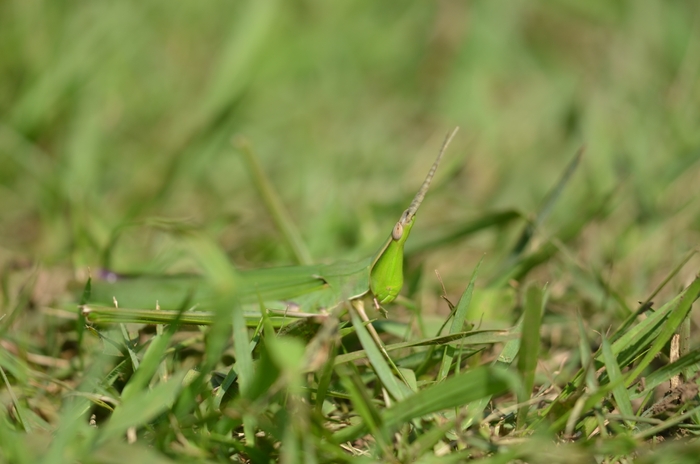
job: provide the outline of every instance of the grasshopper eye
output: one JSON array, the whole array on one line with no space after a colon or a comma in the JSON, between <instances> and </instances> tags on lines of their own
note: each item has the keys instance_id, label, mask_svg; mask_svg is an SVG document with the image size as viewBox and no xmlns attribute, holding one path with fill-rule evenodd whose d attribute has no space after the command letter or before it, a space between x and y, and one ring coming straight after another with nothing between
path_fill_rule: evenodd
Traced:
<instances>
[{"instance_id":1,"label":"grasshopper eye","mask_svg":"<svg viewBox=\"0 0 700 464\"><path fill-rule=\"evenodd\" d=\"M402 237L403 233L403 226L400 221L399 222L398 221L393 229L392 234L392 236L393 240L397 241Z\"/></svg>"}]
</instances>

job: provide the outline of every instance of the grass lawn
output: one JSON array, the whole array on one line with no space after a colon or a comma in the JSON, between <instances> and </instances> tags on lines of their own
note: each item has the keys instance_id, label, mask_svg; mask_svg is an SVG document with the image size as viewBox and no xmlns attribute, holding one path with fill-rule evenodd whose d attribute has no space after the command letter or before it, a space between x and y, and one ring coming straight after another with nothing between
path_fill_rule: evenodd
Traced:
<instances>
[{"instance_id":1,"label":"grass lawn","mask_svg":"<svg viewBox=\"0 0 700 464\"><path fill-rule=\"evenodd\" d=\"M137 2L10 0L0 3L0 457L1 463L274 462L696 463L700 454L699 334L700 255L700 3L688 0L420 1L283 1ZM461 128L446 151L405 244L401 295L376 310L369 284L370 264L425 178L447 132Z\"/></svg>"}]
</instances>

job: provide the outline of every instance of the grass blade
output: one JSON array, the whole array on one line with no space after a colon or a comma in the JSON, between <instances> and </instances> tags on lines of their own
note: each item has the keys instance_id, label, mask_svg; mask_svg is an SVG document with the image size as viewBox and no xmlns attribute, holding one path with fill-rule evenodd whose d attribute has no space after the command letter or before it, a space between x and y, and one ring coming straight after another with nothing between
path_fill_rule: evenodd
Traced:
<instances>
[{"instance_id":1,"label":"grass blade","mask_svg":"<svg viewBox=\"0 0 700 464\"><path fill-rule=\"evenodd\" d=\"M345 389L349 394L358 414L363 419L363 424L377 440L380 447L386 448L389 441L388 436L385 432L385 428L383 424L383 420L379 412L372 402L366 391L364 386L358 375L350 369L342 368L338 371L341 382ZM345 438L340 435L337 443L348 441L353 438Z\"/></svg>"},{"instance_id":2,"label":"grass blade","mask_svg":"<svg viewBox=\"0 0 700 464\"><path fill-rule=\"evenodd\" d=\"M585 377L586 386L590 391L594 391L598 388L598 384L594 369L593 355L580 312L577 312L577 324L579 332L579 349L582 367Z\"/></svg>"},{"instance_id":3,"label":"grass blade","mask_svg":"<svg viewBox=\"0 0 700 464\"><path fill-rule=\"evenodd\" d=\"M471 302L474 287L480 266L483 261L483 256L473 271L469 284L458 302L451 324L449 334L459 333L464 326L468 309ZM438 375L437 381L439 382L446 379L453 360L452 350L448 347L445 347Z\"/></svg>"},{"instance_id":4,"label":"grass blade","mask_svg":"<svg viewBox=\"0 0 700 464\"><path fill-rule=\"evenodd\" d=\"M391 368L370 334L367 330L355 311L351 311L351 316L352 324L369 361L378 377L384 386L395 399L402 399L406 397L408 392L400 386L401 384L394 375Z\"/></svg>"},{"instance_id":5,"label":"grass blade","mask_svg":"<svg viewBox=\"0 0 700 464\"><path fill-rule=\"evenodd\" d=\"M152 339L138 367L124 388L121 396L123 401L128 401L132 396L146 388L153 378L157 371L163 356L168 347L173 332L169 331L162 335L155 335Z\"/></svg>"},{"instance_id":6,"label":"grass blade","mask_svg":"<svg viewBox=\"0 0 700 464\"><path fill-rule=\"evenodd\" d=\"M618 408L623 415L629 417L633 417L634 413L627 389L622 381L623 376L619 365L612 351L611 346L607 338L603 337L602 344L602 352L607 372L611 383L615 385L613 388L613 394Z\"/></svg>"},{"instance_id":7,"label":"grass blade","mask_svg":"<svg viewBox=\"0 0 700 464\"><path fill-rule=\"evenodd\" d=\"M466 405L481 398L502 394L510 388L517 389L518 381L513 374L505 370L498 368L482 366L452 377L443 382L428 387L385 410L380 416L388 428L394 428L409 420L444 410ZM361 435L365 429L365 423L357 426L348 427L334 434L333 439L336 443L340 443L351 440Z\"/></svg>"},{"instance_id":8,"label":"grass blade","mask_svg":"<svg viewBox=\"0 0 700 464\"><path fill-rule=\"evenodd\" d=\"M665 345L671 338L688 315L691 309L693 304L700 294L700 276L696 276L695 280L691 283L689 287L683 292L682 297L678 304L670 313L667 321L663 326L660 333L656 338L644 357L634 369L628 374L626 384L628 386L632 384L636 379L653 360Z\"/></svg>"},{"instance_id":9,"label":"grass blade","mask_svg":"<svg viewBox=\"0 0 700 464\"><path fill-rule=\"evenodd\" d=\"M492 364L492 366L503 369L508 369L517 356L520 350L522 336L521 335L523 322L522 316L516 325L511 331L515 337L506 342L500 354ZM470 403L467 414L468 419L461 425L463 429L469 427L474 421L483 417L483 413L492 397L489 395Z\"/></svg>"},{"instance_id":10,"label":"grass blade","mask_svg":"<svg viewBox=\"0 0 700 464\"><path fill-rule=\"evenodd\" d=\"M540 342L540 330L543 312L546 301L546 292L533 284L527 289L525 299L522 334L517 367L523 379L522 395L518 399L518 403L523 403L530 399L534 385L535 372L539 358ZM522 428L526 422L526 418L529 406L524 406L519 409L517 422L518 428Z\"/></svg>"},{"instance_id":11,"label":"grass blade","mask_svg":"<svg viewBox=\"0 0 700 464\"><path fill-rule=\"evenodd\" d=\"M308 265L313 263L311 256L301 237L301 235L283 204L261 166L256 155L247 139L239 137L233 141L234 146L241 152L250 172L252 180L266 207L277 227L299 264Z\"/></svg>"},{"instance_id":12,"label":"grass blade","mask_svg":"<svg viewBox=\"0 0 700 464\"><path fill-rule=\"evenodd\" d=\"M652 372L645 376L645 390L640 392L635 392L630 395L632 399L636 399L646 395L646 394L662 384L669 381L672 377L685 372L686 378L691 378L693 373L698 372L700 361L700 350L696 349L683 356L674 362Z\"/></svg>"},{"instance_id":13,"label":"grass blade","mask_svg":"<svg viewBox=\"0 0 700 464\"><path fill-rule=\"evenodd\" d=\"M14 392L5 372L5 371L0 363L0 378L1 376L9 395L17 417L17 420L25 432L31 432L32 430L30 426L27 421L23 417L23 408Z\"/></svg>"},{"instance_id":14,"label":"grass blade","mask_svg":"<svg viewBox=\"0 0 700 464\"><path fill-rule=\"evenodd\" d=\"M509 330L487 330L464 332L454 334L431 338L385 345L384 348L386 352L418 346L438 346L448 344L471 345L471 346L506 342L513 341L518 337L519 331L515 329ZM361 350L339 355L335 359L335 364L342 364L360 359L367 358L365 350Z\"/></svg>"},{"instance_id":15,"label":"grass blade","mask_svg":"<svg viewBox=\"0 0 700 464\"><path fill-rule=\"evenodd\" d=\"M161 383L150 390L143 390L131 395L119 406L115 410L109 421L101 432L101 440L107 440L122 436L128 428L146 424L152 419L166 410L173 404L182 385L182 381L187 373L185 370L174 375L166 383Z\"/></svg>"},{"instance_id":16,"label":"grass blade","mask_svg":"<svg viewBox=\"0 0 700 464\"><path fill-rule=\"evenodd\" d=\"M646 310L650 309L653 299L681 270L685 265L698 251L694 249L687 253L684 257L664 279L654 290L644 302L640 302L638 309L634 313L629 315L622 325L618 328L613 338L613 342L618 337L626 333L629 326L631 326L639 315Z\"/></svg>"},{"instance_id":17,"label":"grass blade","mask_svg":"<svg viewBox=\"0 0 700 464\"><path fill-rule=\"evenodd\" d=\"M550 192L545 196L534 220L528 223L522 232L516 243L511 251L504 267L509 267L523 252L535 233L550 214L552 210L577 168L585 148L581 147L574 157L569 163L558 181Z\"/></svg>"},{"instance_id":18,"label":"grass blade","mask_svg":"<svg viewBox=\"0 0 700 464\"><path fill-rule=\"evenodd\" d=\"M464 239L464 238L482 230L492 227L501 228L522 217L521 213L515 210L508 210L484 214L484 215L459 226L453 228L449 226L439 227L439 235L432 237L423 238L419 236L415 241L412 240L407 243L405 253L407 257L449 245ZM448 232L442 232L447 228Z\"/></svg>"},{"instance_id":19,"label":"grass blade","mask_svg":"<svg viewBox=\"0 0 700 464\"><path fill-rule=\"evenodd\" d=\"M248 328L242 309L235 299L229 299L226 305L222 305L221 311L228 311L232 309L231 314L233 329L233 343L236 360L234 367L238 375L238 379L241 395L247 398L250 394L249 389L254 375L254 371L252 355L249 343Z\"/></svg>"}]
</instances>

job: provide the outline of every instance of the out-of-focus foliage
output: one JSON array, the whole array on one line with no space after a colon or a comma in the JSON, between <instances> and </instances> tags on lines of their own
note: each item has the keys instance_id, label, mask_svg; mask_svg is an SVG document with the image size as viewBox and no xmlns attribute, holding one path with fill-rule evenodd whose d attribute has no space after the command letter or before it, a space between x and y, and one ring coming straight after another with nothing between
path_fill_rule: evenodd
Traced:
<instances>
[{"instance_id":1,"label":"out-of-focus foliage","mask_svg":"<svg viewBox=\"0 0 700 464\"><path fill-rule=\"evenodd\" d=\"M548 299L542 322L542 362L552 372L575 350L576 311L583 315L589 335L620 326L700 241L700 3L691 0L421 1L368 1L272 0L181 2L7 0L0 3L0 338L1 348L54 380L50 389L9 357L0 363L19 396L26 422L51 432L58 421L70 425L71 407L81 408L79 400L64 404L62 380L75 387L94 360L78 359L75 349L85 335L56 308L77 295L69 283L105 268L118 272L172 273L199 269L178 238L185 231L198 230L218 244L238 269L294 263L230 138L246 136L299 230L315 262L368 257L383 240L421 182L448 129L461 128L420 211L409 245L421 250L410 255L406 294L422 311L431 336L447 314L433 270L439 271L451 301L457 301L480 258L485 255L467 318L488 328L512 326L520 314L520 289L548 282ZM579 148L586 149L577 171L537 226L516 267L506 267L526 219L535 220L544 199ZM694 255L653 299L665 304L691 282L700 262ZM435 241L490 215L510 211L514 217L457 240ZM171 408L175 382L156 385L163 394L154 409ZM611 455L627 453L624 441L609 443ZM4 405L15 404L2 381L0 395ZM410 312L397 309L390 317L406 321ZM125 420L113 434L118 438L132 425ZM146 392L133 405L151 401ZM534 388L543 383L538 369Z\"/></svg>"}]
</instances>

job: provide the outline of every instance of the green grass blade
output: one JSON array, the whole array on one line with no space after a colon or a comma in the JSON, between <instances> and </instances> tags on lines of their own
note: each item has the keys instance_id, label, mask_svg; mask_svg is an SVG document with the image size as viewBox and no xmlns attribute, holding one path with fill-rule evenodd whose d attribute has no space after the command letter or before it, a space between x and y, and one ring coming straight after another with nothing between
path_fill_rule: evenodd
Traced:
<instances>
[{"instance_id":1,"label":"green grass blade","mask_svg":"<svg viewBox=\"0 0 700 464\"><path fill-rule=\"evenodd\" d=\"M700 405L682 414L673 417L663 422L663 423L640 432L634 435L634 438L638 440L643 440L656 435L687 420L700 412ZM667 461L658 461L661 462L669 462ZM690 463L694 461L686 461Z\"/></svg>"},{"instance_id":2,"label":"green grass blade","mask_svg":"<svg viewBox=\"0 0 700 464\"><path fill-rule=\"evenodd\" d=\"M678 304L670 313L668 319L662 328L660 333L656 338L644 357L630 373L626 377L626 382L627 386L631 385L653 360L678 329L688 315L691 309L693 304L700 294L700 276L696 276L695 280L691 283L689 287L683 292L682 297Z\"/></svg>"},{"instance_id":3,"label":"green grass blade","mask_svg":"<svg viewBox=\"0 0 700 464\"><path fill-rule=\"evenodd\" d=\"M455 420L450 420L431 429L421 435L418 436L415 442L411 443L408 455L412 457L403 461L406 462L416 462L417 459L422 456L428 456L433 457L429 452L440 440L444 439L445 435L453 428L455 427Z\"/></svg>"},{"instance_id":4,"label":"green grass blade","mask_svg":"<svg viewBox=\"0 0 700 464\"><path fill-rule=\"evenodd\" d=\"M106 425L101 431L101 439L106 440L121 437L128 428L146 424L155 417L168 409L174 402L178 392L182 387L182 382L187 372L183 371L173 375L167 382L161 383L150 390L142 390L132 395L119 406L115 410L112 416Z\"/></svg>"},{"instance_id":5,"label":"green grass blade","mask_svg":"<svg viewBox=\"0 0 700 464\"><path fill-rule=\"evenodd\" d=\"M132 367L134 371L138 370L140 365L140 361L136 352L134 343L131 340L128 330L124 324L119 324L123 345L131 361Z\"/></svg>"},{"instance_id":6,"label":"green grass blade","mask_svg":"<svg viewBox=\"0 0 700 464\"><path fill-rule=\"evenodd\" d=\"M208 281L213 285L218 297L222 293L227 292L231 293L235 291L240 278L237 272L233 267L226 254L219 245L206 235L198 233L190 233L182 237L182 243L191 254L198 262Z\"/></svg>"},{"instance_id":7,"label":"green grass blade","mask_svg":"<svg viewBox=\"0 0 700 464\"><path fill-rule=\"evenodd\" d=\"M622 414L628 417L633 417L634 413L628 392L622 380L623 376L621 370L613 353L609 341L603 336L602 345L602 352L607 372L611 383L616 384L612 391L618 408Z\"/></svg>"},{"instance_id":8,"label":"green grass blade","mask_svg":"<svg viewBox=\"0 0 700 464\"><path fill-rule=\"evenodd\" d=\"M29 433L33 430L28 423L23 417L24 407L20 403L12 387L1 364L0 366L0 378L1 376L9 395L16 415L17 416L17 420L24 431Z\"/></svg>"},{"instance_id":9,"label":"green grass blade","mask_svg":"<svg viewBox=\"0 0 700 464\"><path fill-rule=\"evenodd\" d=\"M600 386L598 390L597 390L585 398L585 401L582 397L583 402L581 407L581 411L589 411L597 406L603 401L616 385L615 383L609 383ZM564 409L564 410L559 413L549 427L549 432L554 433L559 432L565 428L571 416L574 412L574 407ZM546 414L549 411L545 411Z\"/></svg>"},{"instance_id":10,"label":"green grass blade","mask_svg":"<svg viewBox=\"0 0 700 464\"><path fill-rule=\"evenodd\" d=\"M437 412L467 405L471 402L487 396L495 396L503 393L512 388L516 388L519 383L516 377L511 373L502 369L482 366L452 377L443 382L428 387L385 410L381 416L387 428L394 428L409 420ZM362 434L366 426L363 424L347 428L335 433L333 438L335 442L340 443L351 440Z\"/></svg>"},{"instance_id":11,"label":"green grass blade","mask_svg":"<svg viewBox=\"0 0 700 464\"><path fill-rule=\"evenodd\" d=\"M623 377L625 386L628 387L635 382L637 378L649 365L673 335L678 326L682 323L700 292L700 279L696 278L684 292L632 328L615 342L611 347L612 353L617 356L617 363L621 368L629 366L632 361L643 355L637 365ZM582 410L587 410L599 401L621 381L601 385L598 391L591 395L585 402ZM561 430L565 425L572 411L568 410L552 426L551 430ZM582 371L580 371L570 385L579 385L582 379ZM567 388L560 397L559 401L564 401L573 391ZM596 359L602 359L602 353Z\"/></svg>"},{"instance_id":12,"label":"green grass blade","mask_svg":"<svg viewBox=\"0 0 700 464\"><path fill-rule=\"evenodd\" d=\"M313 263L311 256L301 237L300 233L283 204L261 166L256 155L249 142L243 138L237 138L234 142L234 146L242 153L254 184L276 226L300 265L309 265Z\"/></svg>"},{"instance_id":13,"label":"green grass blade","mask_svg":"<svg viewBox=\"0 0 700 464\"><path fill-rule=\"evenodd\" d=\"M323 405L331 383L335 361L337 354L337 344L335 340L330 342L330 346L328 346L329 356L328 360L323 365L319 373L317 371L317 387L314 400L315 402L315 410L318 415L322 414Z\"/></svg>"},{"instance_id":14,"label":"green grass blade","mask_svg":"<svg viewBox=\"0 0 700 464\"><path fill-rule=\"evenodd\" d=\"M469 283L458 303L453 317L449 332L451 334L459 333L463 329L472 296L475 283L481 263L483 262L483 256L473 271L473 272ZM453 356L449 347L445 347L438 375L437 381L439 382L446 379L453 360Z\"/></svg>"},{"instance_id":15,"label":"green grass blade","mask_svg":"<svg viewBox=\"0 0 700 464\"><path fill-rule=\"evenodd\" d=\"M522 254L537 230L550 214L569 181L572 177L578 166L581 158L584 152L584 148L580 148L574 157L569 163L558 181L553 188L545 197L533 221L528 223L516 242L507 259L506 263L506 267L513 262Z\"/></svg>"},{"instance_id":16,"label":"green grass blade","mask_svg":"<svg viewBox=\"0 0 700 464\"><path fill-rule=\"evenodd\" d=\"M579 331L579 349L582 367L585 377L586 386L590 391L594 391L598 388L598 384L594 369L593 354L590 347L590 343L587 336L582 317L580 312L577 312L577 324Z\"/></svg>"},{"instance_id":17,"label":"green grass blade","mask_svg":"<svg viewBox=\"0 0 700 464\"><path fill-rule=\"evenodd\" d=\"M682 373L687 373L686 378L691 378L693 373L698 372L700 361L700 350L696 349L691 351L674 362L664 366L652 372L645 376L645 391L635 392L630 395L631 399L637 399L645 396L648 392L653 390L669 380L673 377Z\"/></svg>"},{"instance_id":18,"label":"green grass blade","mask_svg":"<svg viewBox=\"0 0 700 464\"><path fill-rule=\"evenodd\" d=\"M84 357L82 351L86 322L86 316L80 310L76 323L77 344L80 364L84 369ZM92 277L89 276L84 288L79 301L80 309L90 301L92 287Z\"/></svg>"},{"instance_id":19,"label":"green grass blade","mask_svg":"<svg viewBox=\"0 0 700 464\"><path fill-rule=\"evenodd\" d=\"M394 375L392 369L389 365L373 339L355 311L351 311L351 318L353 326L360 342L363 347L368 359L381 382L390 394L396 399L402 399L406 397L409 392L400 386L401 384Z\"/></svg>"},{"instance_id":20,"label":"green grass blade","mask_svg":"<svg viewBox=\"0 0 700 464\"><path fill-rule=\"evenodd\" d=\"M647 350L649 346L658 336L672 309L678 305L681 295L679 295L636 325L631 327L625 334L620 337L611 345L611 349L614 355L617 356L617 364L623 368L627 367ZM582 367L569 384L560 395L559 402L564 401L578 389L585 380L586 371ZM603 364L603 354L599 353L595 358L596 362ZM555 406L553 404L548 410Z\"/></svg>"},{"instance_id":21,"label":"green grass blade","mask_svg":"<svg viewBox=\"0 0 700 464\"><path fill-rule=\"evenodd\" d=\"M507 210L489 213L458 226L449 226L439 227L438 231L425 238L419 235L416 239L407 242L404 254L408 257L428 251L447 246L458 242L475 233L491 227L498 228L502 228L523 216L517 210Z\"/></svg>"},{"instance_id":22,"label":"green grass blade","mask_svg":"<svg viewBox=\"0 0 700 464\"><path fill-rule=\"evenodd\" d=\"M522 254L505 262L495 274L489 283L489 287L501 287L505 285L511 280L521 281L532 269L549 260L560 251L557 243L551 239L535 251L528 254ZM562 227L556 234L556 241L566 243L577 237L587 225L596 219L606 214L606 209L611 201L615 192L614 190L587 209L583 211L578 218Z\"/></svg>"},{"instance_id":23,"label":"green grass blade","mask_svg":"<svg viewBox=\"0 0 700 464\"><path fill-rule=\"evenodd\" d=\"M232 309L231 314L233 329L233 346L236 359L235 368L238 375L238 380L242 396L247 397L251 394L249 390L254 374L254 370L251 350L249 345L248 328L242 309L235 299L229 299L227 304L222 305L221 311L227 311Z\"/></svg>"},{"instance_id":24,"label":"green grass blade","mask_svg":"<svg viewBox=\"0 0 700 464\"><path fill-rule=\"evenodd\" d=\"M18 296L14 302L14 307L0 316L0 337L4 336L11 328L23 310L31 300L33 290L36 284L37 276L37 269L33 269L31 273L24 281L18 292ZM9 302L5 301L3 307Z\"/></svg>"},{"instance_id":25,"label":"green grass blade","mask_svg":"<svg viewBox=\"0 0 700 464\"><path fill-rule=\"evenodd\" d=\"M523 316L521 317L516 325L511 330L514 337L506 342L498 357L492 364L492 366L503 369L508 369L517 356L520 350L522 335ZM467 428L475 421L480 419L483 415L483 413L491 400L491 396L489 395L471 403L468 408L467 415L468 419L462 424L462 428Z\"/></svg>"},{"instance_id":26,"label":"green grass blade","mask_svg":"<svg viewBox=\"0 0 700 464\"><path fill-rule=\"evenodd\" d=\"M363 424L375 438L381 448L386 448L389 441L380 413L374 405L358 375L351 368L343 367L338 369L338 373L341 383L349 395L357 413L363 421ZM336 443L340 443L351 440L355 437L346 433L347 438L343 435L342 431L334 436L337 437Z\"/></svg>"},{"instance_id":27,"label":"green grass blade","mask_svg":"<svg viewBox=\"0 0 700 464\"><path fill-rule=\"evenodd\" d=\"M517 366L523 380L522 396L518 397L518 402L523 403L530 399L534 385L535 373L539 359L540 343L540 331L543 313L547 298L545 290L539 288L535 285L531 285L526 291L524 307L522 335ZM522 428L526 422L526 417L530 406L522 406L518 413L518 428Z\"/></svg>"},{"instance_id":28,"label":"green grass blade","mask_svg":"<svg viewBox=\"0 0 700 464\"><path fill-rule=\"evenodd\" d=\"M121 395L122 401L128 401L132 396L146 388L153 378L157 371L163 356L168 347L172 334L172 330L163 335L155 335L147 348L142 360L127 384L124 388Z\"/></svg>"},{"instance_id":29,"label":"green grass blade","mask_svg":"<svg viewBox=\"0 0 700 464\"><path fill-rule=\"evenodd\" d=\"M659 335L672 310L677 306L681 298L681 294L651 314L639 323L629 329L612 344L612 352L618 356L618 363L622 366L627 366L643 352ZM602 355L598 355L596 359L600 360Z\"/></svg>"},{"instance_id":30,"label":"green grass blade","mask_svg":"<svg viewBox=\"0 0 700 464\"><path fill-rule=\"evenodd\" d=\"M199 111L203 119L212 120L220 119L222 113L230 111L231 107L241 96L252 77L251 71L254 66L254 61L263 51L266 38L274 31L273 25L279 9L277 0L249 1L230 26L229 34L221 45L220 54L205 94L201 101Z\"/></svg>"},{"instance_id":31,"label":"green grass blade","mask_svg":"<svg viewBox=\"0 0 700 464\"><path fill-rule=\"evenodd\" d=\"M513 330L483 330L477 331L464 332L443 336L385 345L385 350L388 352L408 348L422 346L438 346L447 344L462 345L468 345L472 346L507 342L512 341L518 337L519 331ZM365 350L361 350L339 355L335 359L335 364L342 364L360 359L367 358Z\"/></svg>"},{"instance_id":32,"label":"green grass blade","mask_svg":"<svg viewBox=\"0 0 700 464\"><path fill-rule=\"evenodd\" d=\"M630 314L620 327L616 331L612 339L614 341L620 336L626 333L628 328L633 324L642 311L650 309L653 299L681 270L687 263L697 252L695 249L688 252L684 257L664 279L652 292L646 300L640 303L639 308L632 314Z\"/></svg>"},{"instance_id":33,"label":"green grass blade","mask_svg":"<svg viewBox=\"0 0 700 464\"><path fill-rule=\"evenodd\" d=\"M646 300L639 305L644 306L652 301L655 297L682 269L698 251L697 249L690 250L659 284L652 292Z\"/></svg>"},{"instance_id":34,"label":"green grass blade","mask_svg":"<svg viewBox=\"0 0 700 464\"><path fill-rule=\"evenodd\" d=\"M135 202L126 217L130 218L137 217L142 211L166 198L176 184L176 180L185 173L191 148L204 141L205 137L215 135L217 127L227 120L227 116L250 82L252 76L251 69L254 61L264 49L264 40L272 30L273 20L277 13L276 0L249 1L243 7L243 11L236 15L235 25L231 26L230 32L221 45L221 52L217 57L203 96L197 100L201 102L191 111L178 130L173 132L176 137L167 143L166 151L172 160L165 173L160 174L162 180L155 193L148 201Z\"/></svg>"}]
</instances>

